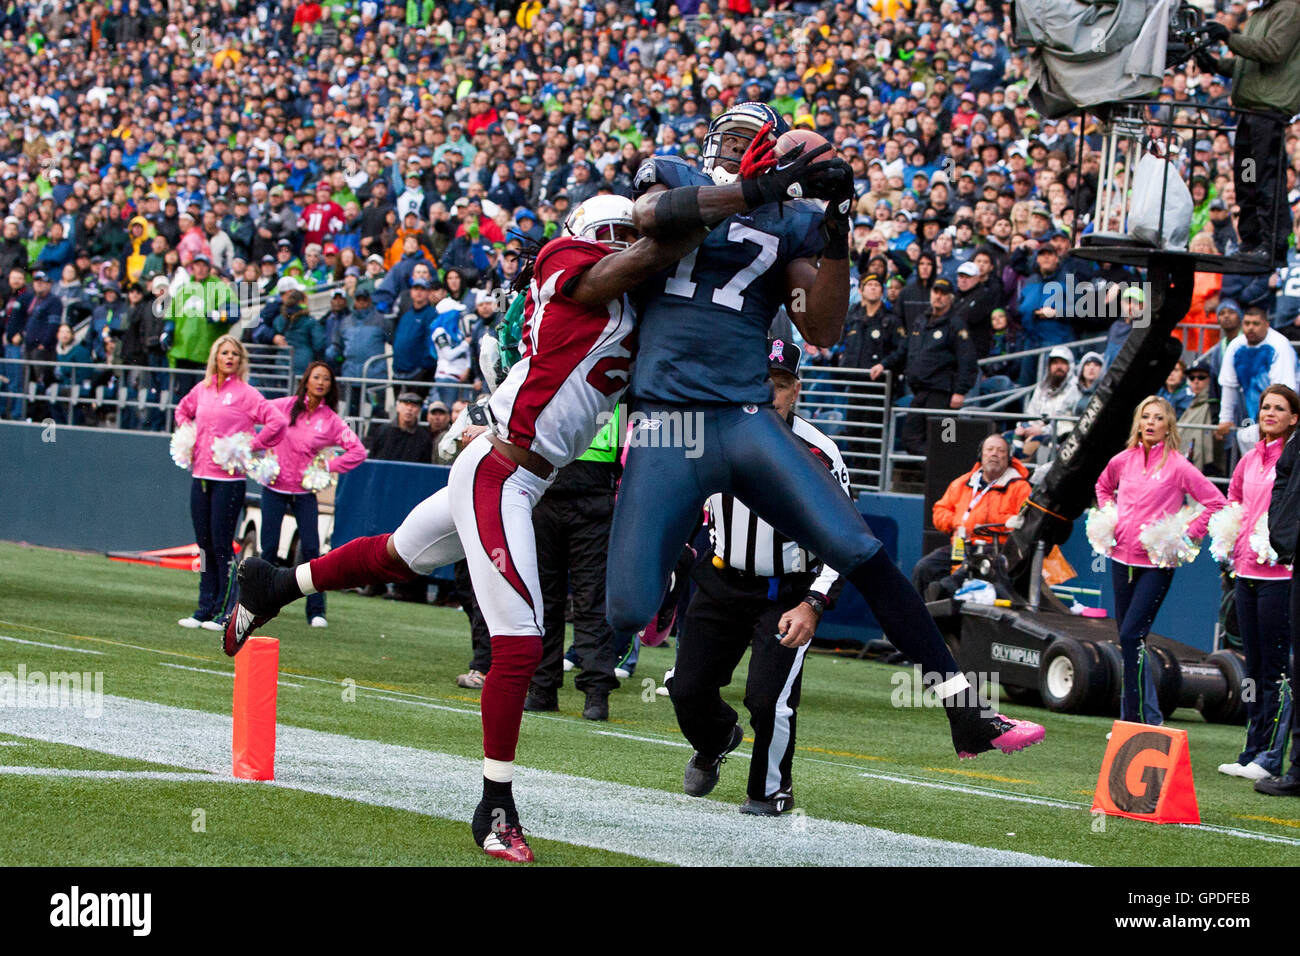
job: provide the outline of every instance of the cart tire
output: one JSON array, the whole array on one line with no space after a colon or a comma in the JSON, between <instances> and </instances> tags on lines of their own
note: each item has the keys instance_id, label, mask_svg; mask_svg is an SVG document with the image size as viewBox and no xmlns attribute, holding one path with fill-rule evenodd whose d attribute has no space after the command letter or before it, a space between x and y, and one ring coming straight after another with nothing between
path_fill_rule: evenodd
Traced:
<instances>
[{"instance_id":1,"label":"cart tire","mask_svg":"<svg viewBox=\"0 0 1300 956\"><path fill-rule=\"evenodd\" d=\"M1224 695L1206 695L1201 706L1201 714L1207 722L1244 726L1247 718L1246 704L1242 697L1244 683L1247 676L1243 657L1238 651L1220 650L1209 655L1204 662L1217 667L1223 674L1226 686Z\"/></svg>"},{"instance_id":2,"label":"cart tire","mask_svg":"<svg viewBox=\"0 0 1300 956\"><path fill-rule=\"evenodd\" d=\"M1054 712L1067 713L1084 713L1089 702L1104 695L1107 676L1102 669L1099 658L1082 642L1064 635L1053 640L1044 654L1040 665L1039 690L1045 706Z\"/></svg>"},{"instance_id":3,"label":"cart tire","mask_svg":"<svg viewBox=\"0 0 1300 956\"><path fill-rule=\"evenodd\" d=\"M1147 645L1148 659L1156 662L1155 680L1157 689L1157 700L1163 719L1168 720L1179 704L1181 696L1182 675L1179 663L1175 655L1166 648Z\"/></svg>"}]
</instances>

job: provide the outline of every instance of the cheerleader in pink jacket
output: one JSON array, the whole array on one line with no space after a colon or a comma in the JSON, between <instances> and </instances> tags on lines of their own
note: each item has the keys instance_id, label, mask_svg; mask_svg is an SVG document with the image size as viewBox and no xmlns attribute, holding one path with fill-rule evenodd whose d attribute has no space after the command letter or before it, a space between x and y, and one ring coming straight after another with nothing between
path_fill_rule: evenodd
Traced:
<instances>
[{"instance_id":1,"label":"cheerleader in pink jacket","mask_svg":"<svg viewBox=\"0 0 1300 956\"><path fill-rule=\"evenodd\" d=\"M303 480L319 454L333 447L341 449L340 455L324 455L326 470L332 474L342 474L354 468L366 459L366 451L360 440L338 415L338 387L330 366L323 362L312 362L304 372L295 395L275 400L273 404L289 423L285 437L277 448L281 468L274 482L262 491L260 546L263 558L276 564L284 514L292 510L298 528L300 553L292 562L299 563L319 557L320 551L316 489L304 487ZM306 614L311 627L327 627L324 593L313 593L306 600Z\"/></svg>"},{"instance_id":2,"label":"cheerleader in pink jacket","mask_svg":"<svg viewBox=\"0 0 1300 956\"><path fill-rule=\"evenodd\" d=\"M232 335L223 335L214 342L209 353L205 377L201 384L188 392L177 407L175 418L178 426L193 422L195 433L191 467L192 477L190 505L196 540L202 554L199 603L193 615L178 620L180 627L222 630L234 600L233 539L245 496L246 479L241 470L227 471L213 459L213 442L243 432L252 433L251 450L257 451L277 444L286 430L286 419L259 391L247 384L248 356L244 346ZM254 434L257 423L263 426L261 432Z\"/></svg>"},{"instance_id":3,"label":"cheerleader in pink jacket","mask_svg":"<svg viewBox=\"0 0 1300 956\"><path fill-rule=\"evenodd\" d=\"M1241 507L1240 525L1230 557L1235 579L1234 597L1248 676L1256 690L1247 704L1248 720L1246 745L1236 761L1218 766L1219 772L1254 780L1281 775L1292 716L1290 618L1289 594L1292 571L1277 562L1268 541L1267 523L1278 459L1300 420L1300 395L1284 385L1271 385L1261 395L1258 421L1260 441L1243 457L1233 472L1227 499Z\"/></svg>"},{"instance_id":4,"label":"cheerleader in pink jacket","mask_svg":"<svg viewBox=\"0 0 1300 956\"><path fill-rule=\"evenodd\" d=\"M1206 507L1185 530L1185 537L1197 541L1205 535L1210 517L1227 503L1218 489L1177 450L1180 446L1175 412L1169 402L1151 395L1138 405L1126 449L1111 459L1094 486L1099 507L1117 502L1115 543L1110 555L1115 599L1115 611L1124 664L1120 719L1157 725L1163 723L1145 640L1172 582L1174 567L1160 567L1140 538L1146 527L1182 509L1187 494Z\"/></svg>"}]
</instances>

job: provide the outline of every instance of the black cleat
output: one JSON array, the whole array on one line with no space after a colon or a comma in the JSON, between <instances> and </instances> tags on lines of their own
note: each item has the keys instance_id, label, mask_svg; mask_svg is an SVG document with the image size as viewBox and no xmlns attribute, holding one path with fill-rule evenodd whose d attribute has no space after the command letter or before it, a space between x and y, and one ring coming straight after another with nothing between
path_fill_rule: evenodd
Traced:
<instances>
[{"instance_id":1,"label":"black cleat","mask_svg":"<svg viewBox=\"0 0 1300 956\"><path fill-rule=\"evenodd\" d=\"M1293 771L1285 775L1269 777L1255 782L1254 787L1256 791L1267 795L1300 797L1300 778Z\"/></svg>"},{"instance_id":2,"label":"black cleat","mask_svg":"<svg viewBox=\"0 0 1300 956\"><path fill-rule=\"evenodd\" d=\"M727 754L737 748L743 739L742 729L738 723L733 729L731 738L729 743L718 756L710 758L704 757L697 750L686 764L684 776L684 792L691 796L705 796L715 788L719 778L721 765L724 761Z\"/></svg>"},{"instance_id":3,"label":"black cleat","mask_svg":"<svg viewBox=\"0 0 1300 956\"><path fill-rule=\"evenodd\" d=\"M778 816L790 812L794 807L792 793L781 791L770 799L762 800L747 797L739 809L741 813L750 815L767 816Z\"/></svg>"},{"instance_id":4,"label":"black cleat","mask_svg":"<svg viewBox=\"0 0 1300 956\"><path fill-rule=\"evenodd\" d=\"M557 692L553 690L543 690L530 687L524 703L524 710L530 712L553 712L559 710Z\"/></svg>"},{"instance_id":5,"label":"black cleat","mask_svg":"<svg viewBox=\"0 0 1300 956\"><path fill-rule=\"evenodd\" d=\"M594 692L586 695L585 705L582 715L585 719L595 721L607 721L609 717L608 693Z\"/></svg>"},{"instance_id":6,"label":"black cleat","mask_svg":"<svg viewBox=\"0 0 1300 956\"><path fill-rule=\"evenodd\" d=\"M242 647L249 636L276 616L285 603L277 598L277 575L294 573L293 569L279 569L261 558L251 557L239 563L237 571L239 589L238 599L227 620L223 636L223 649L228 656L235 656Z\"/></svg>"}]
</instances>

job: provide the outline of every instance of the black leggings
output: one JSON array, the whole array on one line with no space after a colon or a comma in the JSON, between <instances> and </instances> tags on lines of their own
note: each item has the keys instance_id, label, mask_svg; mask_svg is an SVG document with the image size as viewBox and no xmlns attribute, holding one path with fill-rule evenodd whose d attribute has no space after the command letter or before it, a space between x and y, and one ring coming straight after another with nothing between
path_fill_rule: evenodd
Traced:
<instances>
[{"instance_id":1,"label":"black leggings","mask_svg":"<svg viewBox=\"0 0 1300 956\"><path fill-rule=\"evenodd\" d=\"M191 514L197 544L201 552L201 567L199 605L193 616L200 621L219 620L227 615L233 602L231 566L233 562L233 540L245 497L246 487L243 477L230 481L194 478L191 487Z\"/></svg>"}]
</instances>

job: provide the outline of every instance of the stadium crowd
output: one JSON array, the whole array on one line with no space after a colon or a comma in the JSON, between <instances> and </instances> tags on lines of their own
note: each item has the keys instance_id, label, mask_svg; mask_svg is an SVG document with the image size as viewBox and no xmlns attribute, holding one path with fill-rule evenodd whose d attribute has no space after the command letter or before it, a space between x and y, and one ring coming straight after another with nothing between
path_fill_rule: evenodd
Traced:
<instances>
[{"instance_id":1,"label":"stadium crowd","mask_svg":"<svg viewBox=\"0 0 1300 956\"><path fill-rule=\"evenodd\" d=\"M161 398L180 401L217 336L238 327L245 342L292 347L293 381L314 360L328 361L343 379L402 379L443 404L482 389L476 346L497 320L525 243L553 237L571 208L599 191L630 195L637 166L649 154L698 159L710 117L737 101L758 100L830 139L857 175L851 251L854 288L844 339L835 349L807 349L806 362L891 372L915 407L956 408L1017 386L1036 386L1012 435L1015 457L1042 461L1087 397L1145 304L1137 270L1087 261L1072 254L1076 217L1097 195L1098 155L1067 121L1042 118L1027 102L1025 52L1010 46L1001 0L956 4L875 0L838 3L496 1L493 5L377 2L172 4L117 0L94 4L8 4L0 21L8 103L0 103L0 292L5 348L0 416L62 419L64 405L43 400L77 393L76 422L162 429ZM1292 232L1270 275L1198 274L1183 371L1171 376L1167 396L1192 423L1235 425L1249 418L1259 387L1235 402L1222 357L1233 339L1254 347L1261 314L1271 342L1300 339L1300 266ZM1193 249L1226 255L1239 252L1230 138L1220 129L1192 143ZM1170 71L1160 98L1227 106L1230 81L1191 62ZM1237 452L1226 428L1189 430L1189 455L1208 472L1226 476ZM395 414L399 389L344 387L344 414L358 415L367 399L381 420ZM1285 131L1287 218L1300 213L1298 126ZM1105 308L1075 309L1059 293L1093 290ZM997 357L1057 346L1040 381L1038 358ZM1245 4L1229 2L1218 15L1229 27L1243 20ZM1294 361L1269 370L1269 381L1294 385ZM924 451L917 415L902 445ZM911 334L924 322L944 321L948 335ZM1074 342L1105 336L1095 354Z\"/></svg>"}]
</instances>

